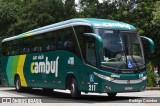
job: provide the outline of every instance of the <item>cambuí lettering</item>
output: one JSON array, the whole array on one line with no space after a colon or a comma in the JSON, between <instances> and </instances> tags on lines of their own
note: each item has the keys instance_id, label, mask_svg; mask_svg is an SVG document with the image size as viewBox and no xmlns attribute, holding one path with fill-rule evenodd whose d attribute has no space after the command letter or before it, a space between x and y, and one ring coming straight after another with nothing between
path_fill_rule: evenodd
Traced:
<instances>
[{"instance_id":1,"label":"cambu\u00ed lettering","mask_svg":"<svg viewBox=\"0 0 160 106\"><path fill-rule=\"evenodd\" d=\"M48 57L45 58L45 61L37 62L32 62L31 65L31 73L35 74L40 73L47 73L45 74L53 73L54 74L55 72L55 77L58 77L58 64L59 56L58 56L55 61L48 61Z\"/></svg>"},{"instance_id":2,"label":"cambu\u00ed lettering","mask_svg":"<svg viewBox=\"0 0 160 106\"><path fill-rule=\"evenodd\" d=\"M124 28L131 29L129 25L127 24L115 23L107 23L103 24L104 26L113 27L119 27Z\"/></svg>"}]
</instances>

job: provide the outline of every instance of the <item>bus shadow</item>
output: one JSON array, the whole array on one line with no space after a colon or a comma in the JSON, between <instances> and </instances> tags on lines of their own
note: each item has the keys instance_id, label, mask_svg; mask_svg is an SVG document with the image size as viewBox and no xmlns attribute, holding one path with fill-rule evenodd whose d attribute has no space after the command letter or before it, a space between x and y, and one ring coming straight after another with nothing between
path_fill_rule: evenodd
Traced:
<instances>
[{"instance_id":1,"label":"bus shadow","mask_svg":"<svg viewBox=\"0 0 160 106\"><path fill-rule=\"evenodd\" d=\"M12 90L8 90L7 92L13 93L15 94L24 96L29 97L41 98L46 100L46 101L50 100L48 101L56 101L56 103L60 102L60 103L71 102L87 103L107 102L110 103L128 103L129 101L129 99L133 99L144 98L142 97L138 97L122 96L117 96L112 98L107 96L107 93L106 96L102 95L82 95L78 98L76 99L72 99L70 95L71 94L60 92L55 91L51 92L44 91L40 89L34 89L26 90L20 93L17 93L14 89ZM61 102L62 100L64 102Z\"/></svg>"}]
</instances>

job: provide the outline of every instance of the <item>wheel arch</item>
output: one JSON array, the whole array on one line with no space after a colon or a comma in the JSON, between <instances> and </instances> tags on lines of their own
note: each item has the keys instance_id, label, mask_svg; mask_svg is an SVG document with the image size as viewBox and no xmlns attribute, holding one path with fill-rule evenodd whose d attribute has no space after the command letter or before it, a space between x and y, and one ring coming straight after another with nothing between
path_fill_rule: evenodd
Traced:
<instances>
[{"instance_id":1,"label":"wheel arch","mask_svg":"<svg viewBox=\"0 0 160 106\"><path fill-rule=\"evenodd\" d=\"M65 89L69 89L70 91L70 85L73 78L78 82L76 77L74 74L75 73L69 73L66 75L65 84ZM78 83L76 84L79 85ZM78 86L78 88L79 88L79 87Z\"/></svg>"}]
</instances>

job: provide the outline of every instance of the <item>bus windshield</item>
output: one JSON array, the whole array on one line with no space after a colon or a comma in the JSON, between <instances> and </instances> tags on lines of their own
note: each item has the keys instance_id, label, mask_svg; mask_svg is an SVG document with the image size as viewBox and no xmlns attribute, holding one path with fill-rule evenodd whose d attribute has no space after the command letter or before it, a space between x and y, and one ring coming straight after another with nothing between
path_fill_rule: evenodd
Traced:
<instances>
[{"instance_id":1,"label":"bus windshield","mask_svg":"<svg viewBox=\"0 0 160 106\"><path fill-rule=\"evenodd\" d=\"M141 43L136 32L134 31L128 31L112 30L99 28L95 30L101 37L103 41L103 58L101 61L101 66L105 69L114 69L117 71L123 70L127 70L130 72L128 73L133 72L139 70L145 67L144 58Z\"/></svg>"}]
</instances>

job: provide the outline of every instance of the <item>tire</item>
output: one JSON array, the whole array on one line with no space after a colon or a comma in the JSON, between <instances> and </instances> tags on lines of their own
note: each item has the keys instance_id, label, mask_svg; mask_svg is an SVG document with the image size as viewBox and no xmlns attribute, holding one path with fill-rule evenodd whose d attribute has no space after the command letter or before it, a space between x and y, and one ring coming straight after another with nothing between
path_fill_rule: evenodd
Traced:
<instances>
[{"instance_id":1,"label":"tire","mask_svg":"<svg viewBox=\"0 0 160 106\"><path fill-rule=\"evenodd\" d=\"M70 93L72 98L76 98L80 97L81 93L78 89L78 86L76 80L74 78L71 80L70 87Z\"/></svg>"},{"instance_id":2,"label":"tire","mask_svg":"<svg viewBox=\"0 0 160 106\"><path fill-rule=\"evenodd\" d=\"M115 97L117 94L118 93L107 93L109 97Z\"/></svg>"},{"instance_id":3,"label":"tire","mask_svg":"<svg viewBox=\"0 0 160 106\"><path fill-rule=\"evenodd\" d=\"M22 92L23 90L23 89L21 85L20 77L18 75L15 79L15 87L17 92Z\"/></svg>"}]
</instances>

